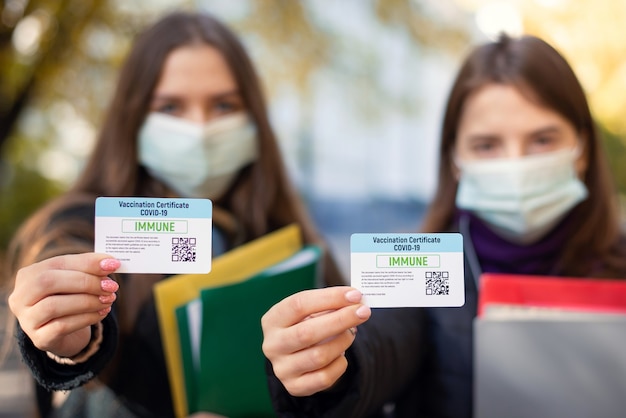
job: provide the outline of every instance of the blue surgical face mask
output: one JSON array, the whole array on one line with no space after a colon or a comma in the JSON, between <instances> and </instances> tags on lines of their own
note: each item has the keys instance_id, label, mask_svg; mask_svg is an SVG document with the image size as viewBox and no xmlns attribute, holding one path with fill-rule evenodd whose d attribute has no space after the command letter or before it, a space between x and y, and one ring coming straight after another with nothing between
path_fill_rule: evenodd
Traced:
<instances>
[{"instance_id":1,"label":"blue surgical face mask","mask_svg":"<svg viewBox=\"0 0 626 418\"><path fill-rule=\"evenodd\" d=\"M491 226L496 233L512 241L525 244L535 242L544 236L575 206L586 198L588 193L586 187L576 174L575 163L579 154L577 150L568 149L511 159L499 159L464 162L456 162L461 172L456 199L457 206L472 212Z\"/></svg>"},{"instance_id":2,"label":"blue surgical face mask","mask_svg":"<svg viewBox=\"0 0 626 418\"><path fill-rule=\"evenodd\" d=\"M198 124L173 116L156 112L148 115L139 133L138 142L138 155L139 161L151 175L184 197L198 197L215 199L220 197L232 183L241 169L256 159L258 155L258 143L255 126L246 113L238 113L224 116L204 124Z\"/></svg>"}]
</instances>

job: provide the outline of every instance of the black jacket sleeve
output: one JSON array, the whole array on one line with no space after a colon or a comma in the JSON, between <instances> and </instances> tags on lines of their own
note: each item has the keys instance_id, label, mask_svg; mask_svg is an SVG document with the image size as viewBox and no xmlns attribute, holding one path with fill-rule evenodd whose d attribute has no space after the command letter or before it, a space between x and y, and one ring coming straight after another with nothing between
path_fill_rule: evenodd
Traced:
<instances>
[{"instance_id":1,"label":"black jacket sleeve","mask_svg":"<svg viewBox=\"0 0 626 418\"><path fill-rule=\"evenodd\" d=\"M118 331L117 322L113 315L109 315L102 320L103 330L103 338L99 350L85 362L74 365L63 365L49 358L47 354L35 347L31 340L23 331L18 322L16 337L24 362L29 368L33 376L39 385L48 390L69 390L77 387L96 377L113 356L117 345Z\"/></svg>"},{"instance_id":2,"label":"black jacket sleeve","mask_svg":"<svg viewBox=\"0 0 626 418\"><path fill-rule=\"evenodd\" d=\"M373 309L371 318L359 327L355 341L346 354L349 366L347 371L334 388L308 397L292 397L272 372L271 365L268 361L268 381L273 404L279 417L367 417L377 414L386 402L391 402L402 393L417 375L421 362L423 349L421 344L424 324L424 311L419 308L398 308L394 309Z\"/></svg>"}]
</instances>

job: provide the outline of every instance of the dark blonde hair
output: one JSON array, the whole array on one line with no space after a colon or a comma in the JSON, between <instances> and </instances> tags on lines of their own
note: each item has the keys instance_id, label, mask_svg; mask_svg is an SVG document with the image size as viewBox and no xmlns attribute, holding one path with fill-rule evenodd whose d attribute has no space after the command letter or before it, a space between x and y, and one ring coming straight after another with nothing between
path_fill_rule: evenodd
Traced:
<instances>
[{"instance_id":1,"label":"dark blonde hair","mask_svg":"<svg viewBox=\"0 0 626 418\"><path fill-rule=\"evenodd\" d=\"M105 196L155 196L164 194L163 185L149 175L137 162L137 140L138 132L148 112L151 99L165 61L172 50L186 45L205 44L217 49L224 57L235 79L245 106L257 128L260 149L259 158L243 171L230 191L217 203L233 213L241 224L241 232L243 241L261 236L271 230L290 222L301 220L307 237L312 239L315 234L305 217L288 179L275 136L268 119L265 101L256 72L242 44L231 30L210 15L185 12L178 12L166 16L137 37L136 41L120 73L119 82L93 154L83 175L75 186L74 191Z\"/></svg>"},{"instance_id":2,"label":"dark blonde hair","mask_svg":"<svg viewBox=\"0 0 626 418\"><path fill-rule=\"evenodd\" d=\"M188 45L206 44L219 50L225 59L236 81L246 109L256 126L260 150L258 159L242 170L235 182L223 197L214 202L214 223L225 229L230 246L235 246L292 223L300 224L305 242L325 246L311 221L301 200L289 180L274 133L270 125L263 93L252 63L243 46L232 31L210 15L190 12L176 12L167 15L138 35L119 75L119 80L94 149L84 171L70 191L46 205L26 221L15 235L8 249L8 277L12 280L19 268L55 255L93 251L93 204L97 196L164 196L168 192L164 185L149 175L137 160L137 138L139 130L148 112L154 89L159 79L163 65L170 52L177 48ZM131 326L138 305L150 295L152 286L157 277L147 280L135 280L130 286L141 286L133 291L140 297L127 297L130 290L127 286L126 296L118 299L122 329ZM336 285L345 283L332 257L325 250L324 277L327 284ZM135 313L123 317L126 311Z\"/></svg>"},{"instance_id":3,"label":"dark blonde hair","mask_svg":"<svg viewBox=\"0 0 626 418\"><path fill-rule=\"evenodd\" d=\"M239 225L233 233L231 244L239 244L261 236L277 228L293 222L300 222L306 242L317 242L321 239L312 224L298 195L289 180L274 133L269 123L266 105L259 80L244 47L231 30L210 15L190 12L176 12L165 16L138 36L120 72L118 83L93 152L76 184L61 200L68 201L68 195L88 196L162 196L167 192L164 185L147 173L137 160L137 140L138 132L148 112L154 89L159 79L164 62L172 50L186 45L207 44L219 50L226 60L239 88L245 107L256 125L260 149L259 158L243 170L230 190L217 202L219 223L220 208L233 214ZM51 207L60 210L65 204L57 202ZM44 212L39 222L44 222L50 215ZM16 238L19 242L21 233Z\"/></svg>"},{"instance_id":4,"label":"dark blonde hair","mask_svg":"<svg viewBox=\"0 0 626 418\"><path fill-rule=\"evenodd\" d=\"M533 36L524 36L517 38L502 35L498 40L475 48L466 58L457 75L449 95L443 121L440 146L439 183L436 192L423 221L422 230L426 232L442 231L450 227L454 217L456 193L458 183L453 170L453 153L460 119L467 99L475 91L488 84L504 84L514 86L529 99L555 111L570 122L584 142L583 151L586 155L588 163L584 181L589 193L588 198L573 210L574 224L578 226L565 244L560 264L564 275L585 275L591 273L608 276L626 273L626 251L620 225L616 192L604 153L600 137L593 120L583 88L566 59L545 41Z\"/></svg>"}]
</instances>

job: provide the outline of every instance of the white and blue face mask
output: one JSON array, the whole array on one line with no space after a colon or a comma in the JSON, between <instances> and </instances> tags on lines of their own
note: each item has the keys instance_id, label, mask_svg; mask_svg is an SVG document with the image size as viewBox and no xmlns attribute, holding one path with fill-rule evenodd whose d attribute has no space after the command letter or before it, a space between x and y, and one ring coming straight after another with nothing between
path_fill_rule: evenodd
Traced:
<instances>
[{"instance_id":1,"label":"white and blue face mask","mask_svg":"<svg viewBox=\"0 0 626 418\"><path fill-rule=\"evenodd\" d=\"M247 113L240 112L224 116L203 124L198 124L166 114L154 112L149 114L140 130L138 138L138 159L151 175L162 182L183 197L196 197L217 199L230 187L240 170L258 157L259 147L255 126Z\"/></svg>"},{"instance_id":2,"label":"white and blue face mask","mask_svg":"<svg viewBox=\"0 0 626 418\"><path fill-rule=\"evenodd\" d=\"M488 224L497 233L503 237L512 241L525 244L536 242L544 236L575 206L587 197L588 192L584 184L577 176L575 164L579 154L579 150L568 149L511 159L494 159L466 162L457 162L460 172L460 176L456 199L457 207L471 211Z\"/></svg>"}]
</instances>

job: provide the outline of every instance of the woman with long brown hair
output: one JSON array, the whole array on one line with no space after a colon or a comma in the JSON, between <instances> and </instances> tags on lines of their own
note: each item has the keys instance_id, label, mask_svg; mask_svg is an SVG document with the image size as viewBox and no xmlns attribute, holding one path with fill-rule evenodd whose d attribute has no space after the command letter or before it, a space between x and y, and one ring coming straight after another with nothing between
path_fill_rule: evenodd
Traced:
<instances>
[{"instance_id":1,"label":"woman with long brown hair","mask_svg":"<svg viewBox=\"0 0 626 418\"><path fill-rule=\"evenodd\" d=\"M291 223L299 223L305 243L322 243L286 173L268 115L259 80L243 46L231 30L208 14L176 12L162 18L138 36L120 72L119 80L96 145L81 177L69 192L42 208L23 225L12 241L9 256L15 286L8 302L19 323L17 332L20 348L38 383L37 394L42 415L84 413L53 411L49 391L67 391L85 384L101 397L100 416L124 416L169 417L174 415L151 288L163 275L113 274L121 263L106 255L93 253L94 233L94 201L97 196L184 197L210 198L213 203L213 256L220 254ZM328 283L341 284L341 277L331 257L326 252L324 278ZM83 387L71 392L64 405L71 405L76 397L91 393Z\"/></svg>"},{"instance_id":2,"label":"woman with long brown hair","mask_svg":"<svg viewBox=\"0 0 626 418\"><path fill-rule=\"evenodd\" d=\"M264 351L274 367L271 379L276 408L286 416L371 416L382 411L384 403L394 403L392 417L472 417L473 321L477 313L478 279L483 272L557 276L626 278L626 239L618 216L617 196L583 89L566 60L549 44L531 35L518 38L503 36L476 48L467 56L452 86L445 111L440 148L439 185L422 225L422 232L460 232L463 236L465 264L465 305L459 308L418 308L368 310L357 290L344 287L303 291L276 304L263 318Z\"/></svg>"}]
</instances>

